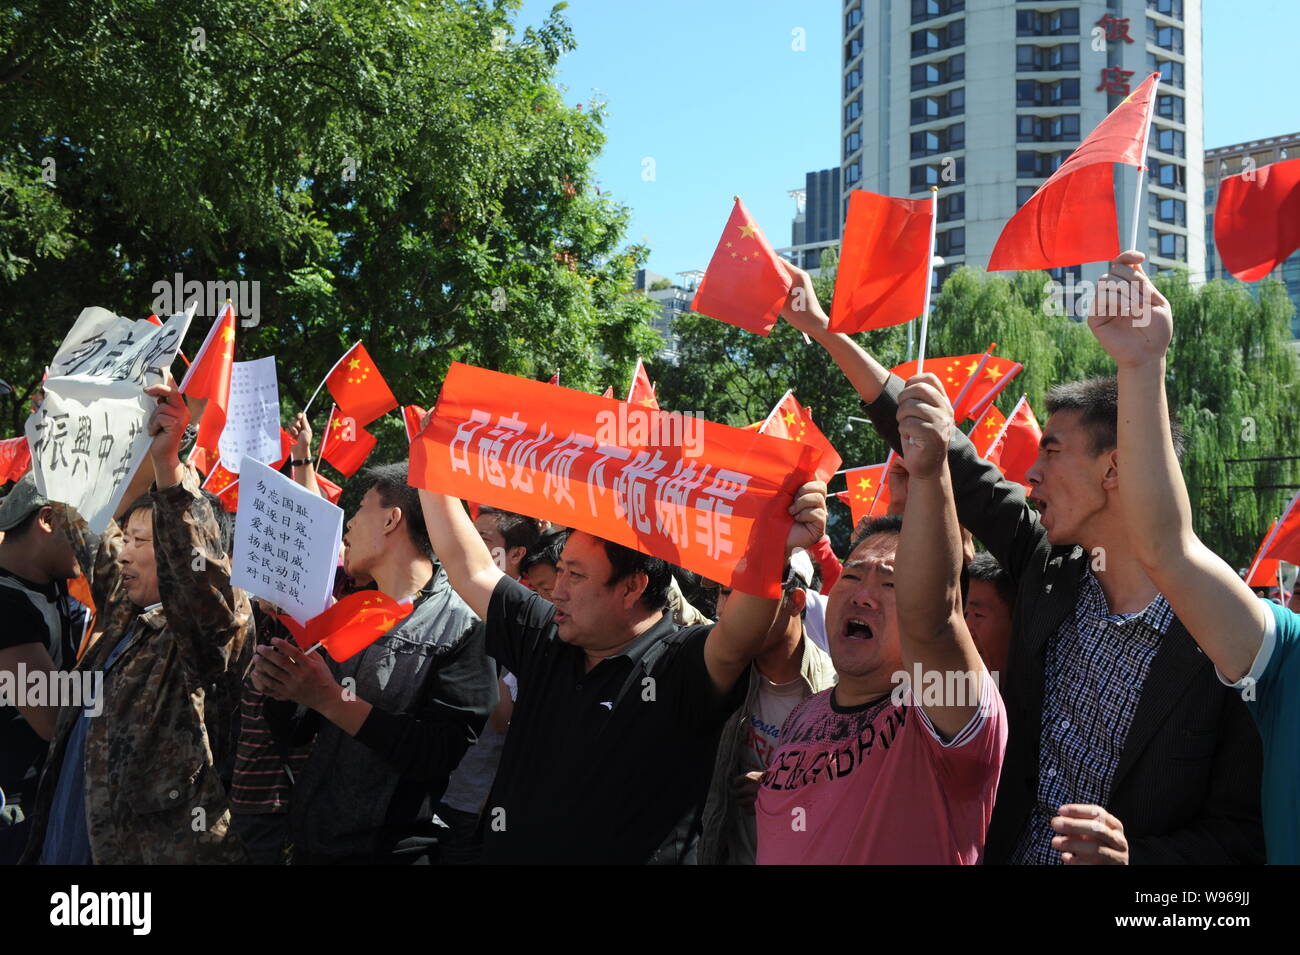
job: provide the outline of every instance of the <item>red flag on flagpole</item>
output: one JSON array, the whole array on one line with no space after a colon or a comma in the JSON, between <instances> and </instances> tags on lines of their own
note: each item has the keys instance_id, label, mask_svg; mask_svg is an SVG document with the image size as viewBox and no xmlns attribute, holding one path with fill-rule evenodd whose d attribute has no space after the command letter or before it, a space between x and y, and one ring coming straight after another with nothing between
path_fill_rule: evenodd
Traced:
<instances>
[{"instance_id":1,"label":"red flag on flagpole","mask_svg":"<svg viewBox=\"0 0 1300 955\"><path fill-rule=\"evenodd\" d=\"M560 384L559 373L558 369L554 374L549 380L549 384L558 386Z\"/></svg>"},{"instance_id":2,"label":"red flag on flagpole","mask_svg":"<svg viewBox=\"0 0 1300 955\"><path fill-rule=\"evenodd\" d=\"M851 191L829 325L831 332L853 333L895 325L917 318L923 310L931 248L930 238L933 203L931 199L916 200L886 196L858 189Z\"/></svg>"},{"instance_id":3,"label":"red flag on flagpole","mask_svg":"<svg viewBox=\"0 0 1300 955\"><path fill-rule=\"evenodd\" d=\"M339 361L326 377L326 385L343 415L354 419L358 428L362 428L384 414L398 407L397 401L362 343L357 342Z\"/></svg>"},{"instance_id":4,"label":"red flag on flagpole","mask_svg":"<svg viewBox=\"0 0 1300 955\"><path fill-rule=\"evenodd\" d=\"M304 627L286 615L278 615L302 649L307 650L319 643L336 662L343 662L360 652L390 631L414 610L412 603L400 603L378 590L364 590L347 595L322 613L308 620Z\"/></svg>"},{"instance_id":5,"label":"red flag on flagpole","mask_svg":"<svg viewBox=\"0 0 1300 955\"><path fill-rule=\"evenodd\" d=\"M425 409L412 404L403 406L403 418L409 443L419 434L421 424L426 413Z\"/></svg>"},{"instance_id":6,"label":"red flag on flagpole","mask_svg":"<svg viewBox=\"0 0 1300 955\"><path fill-rule=\"evenodd\" d=\"M638 360L626 402L630 404L639 405L655 409L659 408L655 391L648 378L642 360Z\"/></svg>"},{"instance_id":7,"label":"red flag on flagpole","mask_svg":"<svg viewBox=\"0 0 1300 955\"><path fill-rule=\"evenodd\" d=\"M377 443L377 439L369 432L338 412L338 407L332 407L320 451L321 458L328 462L346 478L351 478L362 465Z\"/></svg>"},{"instance_id":8,"label":"red flag on flagpole","mask_svg":"<svg viewBox=\"0 0 1300 955\"><path fill-rule=\"evenodd\" d=\"M1001 391L1023 368L1022 364L1005 358L995 357L987 353L948 357L928 357L925 362L925 369L939 378L954 409L954 420L958 422L976 418L984 412ZM917 374L918 361L914 360L897 366L890 371L906 381Z\"/></svg>"},{"instance_id":9,"label":"red flag on flagpole","mask_svg":"<svg viewBox=\"0 0 1300 955\"><path fill-rule=\"evenodd\" d=\"M317 483L324 497L332 503L337 504L341 496L342 488L338 485L317 472L316 477Z\"/></svg>"},{"instance_id":10,"label":"red flag on flagpole","mask_svg":"<svg viewBox=\"0 0 1300 955\"><path fill-rule=\"evenodd\" d=\"M985 415L981 417L971 430L968 436L979 456L986 458L994 442L1001 433L1006 423L1006 416L995 406L990 406Z\"/></svg>"},{"instance_id":11,"label":"red flag on flagpole","mask_svg":"<svg viewBox=\"0 0 1300 955\"><path fill-rule=\"evenodd\" d=\"M217 496L225 510L232 513L237 513L239 476L228 470L218 459L214 463L206 478L201 485L201 489L209 492Z\"/></svg>"},{"instance_id":12,"label":"red flag on flagpole","mask_svg":"<svg viewBox=\"0 0 1300 955\"><path fill-rule=\"evenodd\" d=\"M218 441L225 426L233 362L235 335L235 312L229 301L222 309L180 385L181 393L196 399L208 399L200 420L197 438L189 459L205 474L219 459Z\"/></svg>"},{"instance_id":13,"label":"red flag on flagpole","mask_svg":"<svg viewBox=\"0 0 1300 955\"><path fill-rule=\"evenodd\" d=\"M1293 564L1300 564L1300 507L1296 506L1300 498L1300 492L1291 500L1287 508L1277 522L1271 541L1266 540L1264 552L1264 557L1281 559Z\"/></svg>"},{"instance_id":14,"label":"red flag on flagpole","mask_svg":"<svg viewBox=\"0 0 1300 955\"><path fill-rule=\"evenodd\" d=\"M851 469L845 472L847 486L847 490L838 494L841 500L849 505L855 525L865 517L880 516L886 513L890 500L887 479L888 462Z\"/></svg>"},{"instance_id":15,"label":"red flag on flagpole","mask_svg":"<svg viewBox=\"0 0 1300 955\"><path fill-rule=\"evenodd\" d=\"M1247 585L1253 588L1260 587L1270 587L1278 584L1278 576L1280 569L1280 561L1276 558L1264 558L1263 554L1266 547L1275 533L1279 521L1274 520L1270 525L1256 552L1245 578Z\"/></svg>"},{"instance_id":16,"label":"red flag on flagpole","mask_svg":"<svg viewBox=\"0 0 1300 955\"><path fill-rule=\"evenodd\" d=\"M1027 400L1027 396L1022 396L1007 418L1002 430L993 443L986 458L998 466L1006 479L1026 486L1025 475L1038 456L1042 433L1038 423Z\"/></svg>"},{"instance_id":17,"label":"red flag on flagpole","mask_svg":"<svg viewBox=\"0 0 1300 955\"><path fill-rule=\"evenodd\" d=\"M1113 259L1120 251L1113 169L1114 162L1142 168L1158 73L1153 73L1130 93L1083 141L1005 225L989 259L987 271L1047 269Z\"/></svg>"},{"instance_id":18,"label":"red flag on flagpole","mask_svg":"<svg viewBox=\"0 0 1300 955\"><path fill-rule=\"evenodd\" d=\"M822 455L815 471L818 480L828 482L841 465L841 457L813 421L811 413L798 402L789 389L758 430L760 432L801 442L818 449Z\"/></svg>"},{"instance_id":19,"label":"red flag on flagpole","mask_svg":"<svg viewBox=\"0 0 1300 955\"><path fill-rule=\"evenodd\" d=\"M787 297L792 281L783 261L774 251L740 199L736 196L731 214L691 305L691 310L765 336L769 334Z\"/></svg>"},{"instance_id":20,"label":"red flag on flagpole","mask_svg":"<svg viewBox=\"0 0 1300 955\"><path fill-rule=\"evenodd\" d=\"M1300 247L1300 157L1259 167L1242 174L1221 178L1215 211L1214 238L1225 268L1241 281L1254 281L1262 279Z\"/></svg>"}]
</instances>

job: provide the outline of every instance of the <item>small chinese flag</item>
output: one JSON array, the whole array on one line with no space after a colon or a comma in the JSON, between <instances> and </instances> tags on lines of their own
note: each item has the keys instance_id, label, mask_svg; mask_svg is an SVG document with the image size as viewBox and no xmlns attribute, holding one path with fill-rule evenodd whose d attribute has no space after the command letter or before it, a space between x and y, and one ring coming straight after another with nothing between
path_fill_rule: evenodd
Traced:
<instances>
[{"instance_id":1,"label":"small chinese flag","mask_svg":"<svg viewBox=\"0 0 1300 955\"><path fill-rule=\"evenodd\" d=\"M363 345L358 342L339 361L326 377L326 385L339 408L345 416L353 418L358 428L362 428L382 415L398 407L397 401Z\"/></svg>"},{"instance_id":2,"label":"small chinese flag","mask_svg":"<svg viewBox=\"0 0 1300 955\"><path fill-rule=\"evenodd\" d=\"M642 361L639 358L637 364L627 398L627 403L658 409L659 407L654 389L649 380Z\"/></svg>"},{"instance_id":3,"label":"small chinese flag","mask_svg":"<svg viewBox=\"0 0 1300 955\"><path fill-rule=\"evenodd\" d=\"M25 435L0 441L0 484L21 479L31 467L31 456L30 447Z\"/></svg>"},{"instance_id":4,"label":"small chinese flag","mask_svg":"<svg viewBox=\"0 0 1300 955\"><path fill-rule=\"evenodd\" d=\"M829 330L848 334L900 324L920 316L923 309L928 267L932 255L931 240L933 205L930 199L914 200L881 195L858 189L851 192L829 326Z\"/></svg>"},{"instance_id":5,"label":"small chinese flag","mask_svg":"<svg viewBox=\"0 0 1300 955\"><path fill-rule=\"evenodd\" d=\"M730 217L691 305L691 310L765 336L771 331L787 298L792 281L783 261L777 255L747 211L742 201L737 197Z\"/></svg>"},{"instance_id":6,"label":"small chinese flag","mask_svg":"<svg viewBox=\"0 0 1300 955\"><path fill-rule=\"evenodd\" d=\"M1261 542L1253 559L1245 579L1248 586L1254 588L1276 586L1278 582L1278 575L1280 568L1280 561L1276 558L1264 558L1263 553L1276 531L1278 521L1274 520L1271 524L1268 531Z\"/></svg>"},{"instance_id":7,"label":"small chinese flag","mask_svg":"<svg viewBox=\"0 0 1300 955\"><path fill-rule=\"evenodd\" d=\"M954 420L958 422L968 419L976 419L983 414L1005 387L1023 368L1023 364L1002 358L995 358L991 355L992 345L987 353L948 357L930 357L925 360L925 370L938 376L954 409ZM905 381L916 375L918 363L914 359L890 370Z\"/></svg>"},{"instance_id":8,"label":"small chinese flag","mask_svg":"<svg viewBox=\"0 0 1300 955\"><path fill-rule=\"evenodd\" d=\"M197 438L190 460L205 474L219 459L218 442L226 422L235 339L235 311L228 301L216 319L196 357L181 382L180 391L193 399L208 399L200 420Z\"/></svg>"},{"instance_id":9,"label":"small chinese flag","mask_svg":"<svg viewBox=\"0 0 1300 955\"><path fill-rule=\"evenodd\" d=\"M200 488L217 496L225 510L232 513L237 512L238 504L239 476L225 468L217 459L202 484Z\"/></svg>"},{"instance_id":10,"label":"small chinese flag","mask_svg":"<svg viewBox=\"0 0 1300 955\"><path fill-rule=\"evenodd\" d=\"M554 374L549 380L549 384L558 386L560 383L560 381L558 369Z\"/></svg>"},{"instance_id":11,"label":"small chinese flag","mask_svg":"<svg viewBox=\"0 0 1300 955\"><path fill-rule=\"evenodd\" d=\"M979 457L987 458L990 449L1006 423L1006 416L995 406L991 405L985 415L979 419L968 435Z\"/></svg>"},{"instance_id":12,"label":"small chinese flag","mask_svg":"<svg viewBox=\"0 0 1300 955\"><path fill-rule=\"evenodd\" d=\"M427 413L425 409L412 404L403 406L403 418L409 443L420 433L422 421Z\"/></svg>"},{"instance_id":13,"label":"small chinese flag","mask_svg":"<svg viewBox=\"0 0 1300 955\"><path fill-rule=\"evenodd\" d=\"M341 496L342 488L317 472L316 478L318 486L323 496L332 503L337 504Z\"/></svg>"},{"instance_id":14,"label":"small chinese flag","mask_svg":"<svg viewBox=\"0 0 1300 955\"><path fill-rule=\"evenodd\" d=\"M758 432L801 442L818 450L820 459L815 472L818 480L828 482L841 463L841 457L814 423L810 412L799 403L789 389L759 428Z\"/></svg>"},{"instance_id":15,"label":"small chinese flag","mask_svg":"<svg viewBox=\"0 0 1300 955\"><path fill-rule=\"evenodd\" d=\"M347 478L353 476L362 465L377 443L377 439L369 432L354 421L339 413L338 407L332 407L321 449L321 457Z\"/></svg>"},{"instance_id":16,"label":"small chinese flag","mask_svg":"<svg viewBox=\"0 0 1300 955\"><path fill-rule=\"evenodd\" d=\"M849 505L855 525L866 517L880 516L886 513L890 499L887 480L888 462L852 469L846 472L847 490L838 494L841 500Z\"/></svg>"},{"instance_id":17,"label":"small chinese flag","mask_svg":"<svg viewBox=\"0 0 1300 955\"><path fill-rule=\"evenodd\" d=\"M1113 259L1121 251L1114 192L1113 163L1142 167L1158 73L1153 73L1109 113L1004 226L988 262L987 271L1048 269Z\"/></svg>"},{"instance_id":18,"label":"small chinese flag","mask_svg":"<svg viewBox=\"0 0 1300 955\"><path fill-rule=\"evenodd\" d=\"M1264 558L1276 558L1294 564L1300 564L1300 507L1296 506L1300 498L1300 492L1291 501L1286 510L1277 522L1271 541L1266 540L1264 551Z\"/></svg>"},{"instance_id":19,"label":"small chinese flag","mask_svg":"<svg viewBox=\"0 0 1300 955\"><path fill-rule=\"evenodd\" d=\"M308 620L305 627L285 615L279 615L279 619L284 622L301 648L307 650L319 643L336 662L343 662L360 652L390 631L410 614L414 608L410 602L400 603L382 592L373 589L349 594L319 615Z\"/></svg>"},{"instance_id":20,"label":"small chinese flag","mask_svg":"<svg viewBox=\"0 0 1300 955\"><path fill-rule=\"evenodd\" d=\"M1251 171L1221 179L1215 213L1214 238L1225 268L1241 281L1255 281L1263 278L1300 247L1300 157L1257 168Z\"/></svg>"},{"instance_id":21,"label":"small chinese flag","mask_svg":"<svg viewBox=\"0 0 1300 955\"><path fill-rule=\"evenodd\" d=\"M985 458L998 466L1006 479L1027 486L1025 475L1038 457L1042 432L1029 404L1026 396L1022 396L1007 419L1001 434L996 439Z\"/></svg>"}]
</instances>

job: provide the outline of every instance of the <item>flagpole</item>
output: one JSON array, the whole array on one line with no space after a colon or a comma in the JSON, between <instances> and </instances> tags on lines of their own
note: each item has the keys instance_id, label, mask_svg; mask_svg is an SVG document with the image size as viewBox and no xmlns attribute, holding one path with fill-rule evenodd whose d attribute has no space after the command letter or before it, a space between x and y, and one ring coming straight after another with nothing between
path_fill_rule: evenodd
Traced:
<instances>
[{"instance_id":1,"label":"flagpole","mask_svg":"<svg viewBox=\"0 0 1300 955\"><path fill-rule=\"evenodd\" d=\"M955 413L961 406L967 394L991 357L991 353L996 347L997 342L991 342L974 371L963 385L952 404Z\"/></svg>"},{"instance_id":2,"label":"flagpole","mask_svg":"<svg viewBox=\"0 0 1300 955\"><path fill-rule=\"evenodd\" d=\"M792 389L787 389L787 391L769 413L765 419L763 424L758 430L758 434L764 434L773 417L784 402L786 397L792 396Z\"/></svg>"},{"instance_id":3,"label":"flagpole","mask_svg":"<svg viewBox=\"0 0 1300 955\"><path fill-rule=\"evenodd\" d=\"M931 186L932 217L923 309L919 339L918 354L917 374L921 374L923 370L923 364L925 359L932 286L937 228L937 202L938 186Z\"/></svg>"},{"instance_id":4,"label":"flagpole","mask_svg":"<svg viewBox=\"0 0 1300 955\"><path fill-rule=\"evenodd\" d=\"M337 406L332 405L331 411L327 421L326 426L319 442L317 463L313 467L313 471L318 473L320 468L320 464L323 459L323 448L329 434L329 430L334 418L334 411Z\"/></svg>"},{"instance_id":5,"label":"flagpole","mask_svg":"<svg viewBox=\"0 0 1300 955\"><path fill-rule=\"evenodd\" d=\"M1006 417L1002 426L994 440L988 446L987 452L991 454L1005 435L1011 423L1019 412L1021 406L1027 402L1027 394L1023 394L1021 398L1013 408L1012 413ZM985 460L991 460L986 457Z\"/></svg>"},{"instance_id":6,"label":"flagpole","mask_svg":"<svg viewBox=\"0 0 1300 955\"><path fill-rule=\"evenodd\" d=\"M352 346L341 356L316 388L303 410L303 415L307 414L311 406L330 376L357 346L361 343L358 341Z\"/></svg>"},{"instance_id":7,"label":"flagpole","mask_svg":"<svg viewBox=\"0 0 1300 955\"><path fill-rule=\"evenodd\" d=\"M891 447L879 480L877 484L877 489L867 510L867 515L871 516L879 499L880 495L887 484L889 470L893 460L896 455Z\"/></svg>"},{"instance_id":8,"label":"flagpole","mask_svg":"<svg viewBox=\"0 0 1300 955\"><path fill-rule=\"evenodd\" d=\"M1144 124L1141 152L1141 162L1137 170L1137 181L1134 194L1133 216L1131 226L1128 249L1135 251L1138 247L1139 218L1147 159L1152 109L1147 110L1147 120ZM1152 85L1150 102L1154 104L1160 80L1158 72Z\"/></svg>"}]
</instances>

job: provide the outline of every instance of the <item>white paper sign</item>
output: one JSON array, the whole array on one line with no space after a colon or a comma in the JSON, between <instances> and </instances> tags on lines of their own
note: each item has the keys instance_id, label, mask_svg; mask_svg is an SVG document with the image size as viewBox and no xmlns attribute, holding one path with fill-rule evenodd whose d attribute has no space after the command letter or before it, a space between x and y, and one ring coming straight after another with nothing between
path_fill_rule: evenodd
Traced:
<instances>
[{"instance_id":1,"label":"white paper sign","mask_svg":"<svg viewBox=\"0 0 1300 955\"><path fill-rule=\"evenodd\" d=\"M50 364L50 374L43 386L45 398L39 409L26 420L25 433L32 450L34 477L39 490L46 498L74 506L93 532L103 534L132 476L146 455L151 441L145 427L157 401L143 393L145 387L163 380L157 370L171 366L194 311L173 315L163 326L119 317L101 308L84 309Z\"/></svg>"},{"instance_id":2,"label":"white paper sign","mask_svg":"<svg viewBox=\"0 0 1300 955\"><path fill-rule=\"evenodd\" d=\"M232 584L283 609L290 616L301 624L327 609L332 591L343 526L343 510L253 458L245 457L241 463L240 492L236 516L232 563Z\"/></svg>"},{"instance_id":3,"label":"white paper sign","mask_svg":"<svg viewBox=\"0 0 1300 955\"><path fill-rule=\"evenodd\" d=\"M222 466L237 475L244 455L268 464L280 459L280 415L277 380L274 357L265 357L257 360L233 363L226 423L218 442Z\"/></svg>"}]
</instances>

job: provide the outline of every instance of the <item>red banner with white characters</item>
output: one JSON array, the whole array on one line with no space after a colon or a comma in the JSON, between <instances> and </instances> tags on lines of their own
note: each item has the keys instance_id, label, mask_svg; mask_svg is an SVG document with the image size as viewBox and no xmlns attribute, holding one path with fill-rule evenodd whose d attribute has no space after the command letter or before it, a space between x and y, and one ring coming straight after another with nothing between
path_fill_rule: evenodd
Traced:
<instances>
[{"instance_id":1,"label":"red banner with white characters","mask_svg":"<svg viewBox=\"0 0 1300 955\"><path fill-rule=\"evenodd\" d=\"M657 556L741 591L773 598L779 596L785 542L793 522L788 510L796 490L812 478L820 452L801 443L713 423L696 416L657 410L454 362L449 371L430 423L411 445L409 480L417 487L552 521Z\"/></svg>"}]
</instances>

